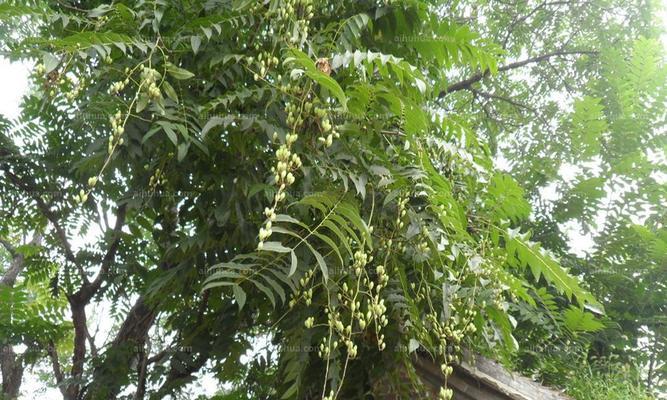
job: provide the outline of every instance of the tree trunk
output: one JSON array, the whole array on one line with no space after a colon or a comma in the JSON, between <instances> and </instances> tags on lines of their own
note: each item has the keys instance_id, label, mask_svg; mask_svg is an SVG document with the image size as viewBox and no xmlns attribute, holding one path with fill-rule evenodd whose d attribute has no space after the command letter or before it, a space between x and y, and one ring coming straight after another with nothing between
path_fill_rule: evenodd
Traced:
<instances>
[{"instance_id":1,"label":"tree trunk","mask_svg":"<svg viewBox=\"0 0 667 400\"><path fill-rule=\"evenodd\" d=\"M144 344L150 328L153 324L156 314L155 308L147 304L146 299L142 296L137 299L118 332L113 342L105 352L103 362L95 370L92 381L85 394L85 398L91 400L115 398L123 385L128 384L127 380L131 374L131 370L136 361L140 361L139 354L144 351Z\"/></svg>"},{"instance_id":2,"label":"tree trunk","mask_svg":"<svg viewBox=\"0 0 667 400\"><path fill-rule=\"evenodd\" d=\"M22 361L15 353L10 345L0 348L0 365L2 372L2 399L17 399L19 394L24 368Z\"/></svg>"}]
</instances>

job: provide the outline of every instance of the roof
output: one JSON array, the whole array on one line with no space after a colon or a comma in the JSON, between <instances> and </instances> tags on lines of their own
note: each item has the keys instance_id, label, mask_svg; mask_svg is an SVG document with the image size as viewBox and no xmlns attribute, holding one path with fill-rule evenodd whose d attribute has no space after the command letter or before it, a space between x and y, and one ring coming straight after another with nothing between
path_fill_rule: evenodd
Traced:
<instances>
[{"instance_id":1,"label":"roof","mask_svg":"<svg viewBox=\"0 0 667 400\"><path fill-rule=\"evenodd\" d=\"M498 363L483 356L466 352L464 356L464 361L454 366L454 370L447 380L447 384L454 392L454 400L572 400L571 398L557 391L542 385L518 374L508 371ZM439 364L435 363L427 356L420 355L414 360L415 368L425 384L436 392L445 382Z\"/></svg>"}]
</instances>

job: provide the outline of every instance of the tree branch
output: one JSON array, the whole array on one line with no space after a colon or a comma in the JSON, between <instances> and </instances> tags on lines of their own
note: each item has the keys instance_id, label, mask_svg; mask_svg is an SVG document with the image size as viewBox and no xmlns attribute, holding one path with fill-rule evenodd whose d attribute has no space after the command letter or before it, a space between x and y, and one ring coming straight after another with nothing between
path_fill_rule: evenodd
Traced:
<instances>
[{"instance_id":1,"label":"tree branch","mask_svg":"<svg viewBox=\"0 0 667 400\"><path fill-rule=\"evenodd\" d=\"M12 256L12 260L9 267L1 278L0 280L0 284L10 287L13 287L18 276L25 266L25 259L24 255L17 252L10 243L0 239L4 247L8 248L8 250ZM30 244L38 246L41 244L42 238L41 233L36 232L31 240ZM10 246L12 250L9 250Z\"/></svg>"},{"instance_id":2,"label":"tree branch","mask_svg":"<svg viewBox=\"0 0 667 400\"><path fill-rule=\"evenodd\" d=\"M471 88L470 90L475 94L488 99L495 99L503 101L508 103L516 107L520 108L525 109L534 113L538 111L531 107L524 104L518 102L508 97L503 96L491 93L480 91L476 89Z\"/></svg>"},{"instance_id":3,"label":"tree branch","mask_svg":"<svg viewBox=\"0 0 667 400\"><path fill-rule=\"evenodd\" d=\"M97 352L93 343L89 336L85 307L98 291L108 272L115 259L116 252L120 243L120 234L125 222L127 207L124 203L123 205L119 206L116 215L116 222L112 232L113 238L102 261L100 270L92 282L85 282L77 292L68 297L69 302L72 315L72 320L74 327L74 348L72 360L71 376L75 383L70 384L67 389L67 398L77 398L80 390L78 379L83 374L83 368L86 356L86 341L90 339L91 345L91 351Z\"/></svg>"},{"instance_id":4,"label":"tree branch","mask_svg":"<svg viewBox=\"0 0 667 400\"><path fill-rule=\"evenodd\" d=\"M82 268L77 261L67 237L65 230L61 226L57 216L38 194L39 190L34 183L25 181L10 171L6 165L4 171L14 185L27 194L35 201L37 207L41 212L54 227L57 236L65 253L66 259L74 264L77 268L82 280L86 283L88 280Z\"/></svg>"},{"instance_id":5,"label":"tree branch","mask_svg":"<svg viewBox=\"0 0 667 400\"><path fill-rule=\"evenodd\" d=\"M566 5L571 3L571 1L559 1L549 2L545 1L535 7L528 13L519 18L515 19L507 29L506 35L502 43L503 50L507 45L508 41L514 30L514 28L525 21L533 15L538 11L543 8L556 5Z\"/></svg>"},{"instance_id":6,"label":"tree branch","mask_svg":"<svg viewBox=\"0 0 667 400\"><path fill-rule=\"evenodd\" d=\"M502 72L522 67L529 64L538 63L554 57L570 55L583 55L581 54L595 55L599 53L597 51L585 50L573 50L571 51L557 51L515 62L499 67L497 72ZM485 71L477 73L468 78L450 85L444 90L439 93L438 98L442 98L448 94L457 91L468 89L475 83L477 83L490 74L490 70L485 70Z\"/></svg>"},{"instance_id":7,"label":"tree branch","mask_svg":"<svg viewBox=\"0 0 667 400\"><path fill-rule=\"evenodd\" d=\"M115 260L115 258L121 239L121 232L126 220L127 210L126 204L123 204L118 207L116 214L116 219L114 227L111 233L112 239L107 251L102 260L101 266L99 271L92 282L83 285L76 295L83 303L87 304L95 293L99 290L103 282Z\"/></svg>"},{"instance_id":8,"label":"tree branch","mask_svg":"<svg viewBox=\"0 0 667 400\"><path fill-rule=\"evenodd\" d=\"M10 255L13 258L17 256L17 253L15 247L8 241L2 238L0 238L0 244L2 244L2 245Z\"/></svg>"},{"instance_id":9,"label":"tree branch","mask_svg":"<svg viewBox=\"0 0 667 400\"><path fill-rule=\"evenodd\" d=\"M547 122L538 110L525 104L519 102L509 97L504 96L491 93L484 92L473 88L469 89L476 95L478 95L487 99L494 99L502 101L512 105L518 108L527 110L535 115L543 124L548 125L548 120Z\"/></svg>"},{"instance_id":10,"label":"tree branch","mask_svg":"<svg viewBox=\"0 0 667 400\"><path fill-rule=\"evenodd\" d=\"M133 363L138 353L143 352L144 344L148 336L148 332L153 325L157 311L155 305L149 305L146 297L140 296L129 312L110 346L105 352L103 362L95 368L91 383L88 387L85 397L87 399L107 398L114 398L121 389L123 378L130 373ZM143 357L148 357L144 353Z\"/></svg>"},{"instance_id":11,"label":"tree branch","mask_svg":"<svg viewBox=\"0 0 667 400\"><path fill-rule=\"evenodd\" d=\"M85 312L85 304L79 303L75 303L70 297L70 307L72 315L72 321L74 328L74 346L72 360L72 366L70 372L70 376L73 382L69 384L66 390L66 399L77 399L80 389L79 380L83 373L86 350L86 344L87 320Z\"/></svg>"},{"instance_id":12,"label":"tree branch","mask_svg":"<svg viewBox=\"0 0 667 400\"><path fill-rule=\"evenodd\" d=\"M64 397L66 395L66 391L62 384L64 377L59 361L57 350L53 341L49 341L47 349L47 352L50 358L55 379L58 387Z\"/></svg>"},{"instance_id":13,"label":"tree branch","mask_svg":"<svg viewBox=\"0 0 667 400\"><path fill-rule=\"evenodd\" d=\"M143 400L145 396L146 390L147 371L148 363L148 355L146 347L149 349L150 347L150 339L148 336L146 339L149 345L145 346L145 350L139 354L140 358L138 369L137 389L135 393L134 400Z\"/></svg>"}]
</instances>

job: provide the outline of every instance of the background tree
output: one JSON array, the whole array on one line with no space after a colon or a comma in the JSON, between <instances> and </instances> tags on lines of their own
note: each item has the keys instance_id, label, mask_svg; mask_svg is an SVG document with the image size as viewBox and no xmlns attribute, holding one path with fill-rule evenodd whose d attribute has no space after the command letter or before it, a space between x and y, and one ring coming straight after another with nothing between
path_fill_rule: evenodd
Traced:
<instances>
[{"instance_id":1,"label":"background tree","mask_svg":"<svg viewBox=\"0 0 667 400\"><path fill-rule=\"evenodd\" d=\"M665 192L665 106L665 81L664 50L657 40L662 32L656 24L656 5L638 2L628 8L593 2L542 2L495 7L491 4L478 6L476 12L490 21L497 21L511 28L505 31L489 29L486 23L476 24L476 30L485 31L504 46L511 57L520 61L506 64L511 68L491 79L466 80L446 97L458 96L457 101L470 102L469 112L479 115L477 129L496 143L512 174L530 194L535 219L525 226L533 229L540 241L561 256L563 263L584 277L604 303L613 325L595 335L593 355L605 357L615 354L623 359L664 364L665 266L664 218ZM581 231L580 236L594 237L595 246L582 256L571 253L567 239L571 231ZM647 386L664 385L664 375L647 374ZM575 58L571 47L587 56ZM561 34L563 24L573 28Z\"/></svg>"}]
</instances>

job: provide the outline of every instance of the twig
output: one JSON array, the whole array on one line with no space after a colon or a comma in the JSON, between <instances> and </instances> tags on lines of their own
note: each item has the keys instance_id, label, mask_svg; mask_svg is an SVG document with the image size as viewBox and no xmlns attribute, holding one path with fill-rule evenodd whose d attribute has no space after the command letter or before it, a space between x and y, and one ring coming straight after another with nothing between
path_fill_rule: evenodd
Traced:
<instances>
[{"instance_id":1,"label":"twig","mask_svg":"<svg viewBox=\"0 0 667 400\"><path fill-rule=\"evenodd\" d=\"M561 56L586 54L591 55L597 55L598 51L586 50L574 50L570 51L557 51L515 62L499 67L497 71L502 72L522 67L529 64L536 63L555 57ZM475 83L477 83L490 74L489 69L482 72L479 72L468 78L448 86L448 87L439 93L438 98L442 98L448 94L457 91L468 89Z\"/></svg>"}]
</instances>

